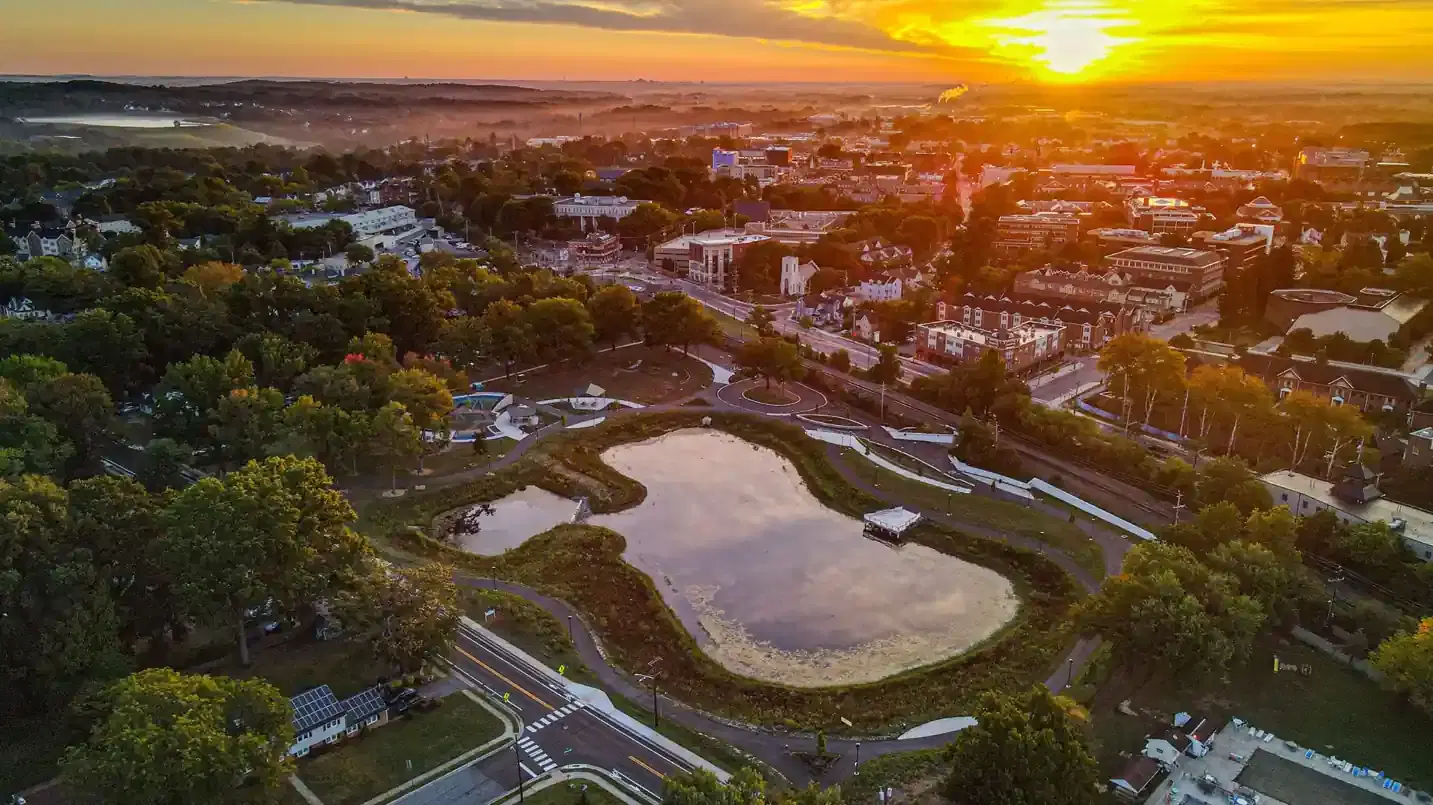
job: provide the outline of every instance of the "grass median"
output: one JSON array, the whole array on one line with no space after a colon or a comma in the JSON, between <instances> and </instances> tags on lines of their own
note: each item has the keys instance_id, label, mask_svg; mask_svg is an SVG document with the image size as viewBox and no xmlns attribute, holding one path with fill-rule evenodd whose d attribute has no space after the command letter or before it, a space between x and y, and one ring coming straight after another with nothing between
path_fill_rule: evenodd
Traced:
<instances>
[{"instance_id":1,"label":"grass median","mask_svg":"<svg viewBox=\"0 0 1433 805\"><path fill-rule=\"evenodd\" d=\"M460 693L443 698L438 709L424 713L414 713L339 744L323 754L299 761L297 776L327 805L358 805L500 736L503 730L503 723L485 708Z\"/></svg>"},{"instance_id":2,"label":"grass median","mask_svg":"<svg viewBox=\"0 0 1433 805\"><path fill-rule=\"evenodd\" d=\"M856 517L886 505L847 484L827 459L823 448L796 427L755 416L708 412L670 412L621 418L584 432L561 434L546 440L507 473L474 484L414 496L368 516L367 523L388 525L387 538L410 553L440 558L475 574L507 579L536 588L576 606L602 641L614 666L641 670L661 656L666 693L699 709L750 722L797 729L823 728L834 733L884 731L968 711L983 690L1014 690L1043 679L1069 639L1064 615L1078 593L1072 579L1049 560L1032 551L926 524L910 531L911 539L946 554L990 568L1009 578L1023 601L1019 614L996 635L965 654L871 683L823 688L790 688L735 675L706 656L661 598L650 577L622 560L626 540L612 530L582 525L559 526L497 557L472 555L429 537L425 530L439 512L465 504L495 499L527 481L561 493L586 493L595 512L616 511L639 503L647 493L642 485L616 472L601 460L601 452L618 444L640 441L711 418L712 426L779 453L791 462L814 495L831 509Z\"/></svg>"}]
</instances>

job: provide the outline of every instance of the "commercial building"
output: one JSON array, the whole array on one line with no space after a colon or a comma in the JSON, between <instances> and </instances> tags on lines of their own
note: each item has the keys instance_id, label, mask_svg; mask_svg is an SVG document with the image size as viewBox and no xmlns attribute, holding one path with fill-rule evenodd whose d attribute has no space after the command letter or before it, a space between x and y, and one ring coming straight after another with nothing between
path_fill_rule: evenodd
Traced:
<instances>
[{"instance_id":1,"label":"commercial building","mask_svg":"<svg viewBox=\"0 0 1433 805\"><path fill-rule=\"evenodd\" d=\"M631 214L643 202L622 196L584 196L579 194L572 197L559 199L554 202L554 214L558 217L579 219L581 229L585 231L591 226L595 227L599 218L619 220Z\"/></svg>"},{"instance_id":2,"label":"commercial building","mask_svg":"<svg viewBox=\"0 0 1433 805\"><path fill-rule=\"evenodd\" d=\"M1376 484L1376 476L1360 463L1354 463L1336 483L1315 478L1289 470L1272 472L1260 477L1275 504L1287 506L1297 516L1308 516L1329 509L1343 522L1351 524L1382 522L1398 535L1409 549L1425 562L1433 561L1433 513L1385 499Z\"/></svg>"},{"instance_id":3,"label":"commercial building","mask_svg":"<svg viewBox=\"0 0 1433 805\"><path fill-rule=\"evenodd\" d=\"M1236 216L1243 221L1251 223L1273 225L1283 220L1283 209L1262 195L1237 208Z\"/></svg>"},{"instance_id":4,"label":"commercial building","mask_svg":"<svg viewBox=\"0 0 1433 805\"><path fill-rule=\"evenodd\" d=\"M689 261L692 242L697 239L724 236L734 236L746 234L743 230L726 228L725 229L706 230L700 233L684 233L659 245L654 248L653 257L654 264L666 270L685 270Z\"/></svg>"},{"instance_id":5,"label":"commercial building","mask_svg":"<svg viewBox=\"0 0 1433 805\"><path fill-rule=\"evenodd\" d=\"M957 320L964 324L984 328L998 327L1003 329L1029 322L1060 326L1062 330L1060 350L1066 352L1088 352L1100 349L1113 338L1126 332L1137 332L1146 330L1153 316L1149 311L1123 304L1094 301L1063 303L1016 295L984 295L967 293L951 302L938 301L935 314L942 320Z\"/></svg>"},{"instance_id":6,"label":"commercial building","mask_svg":"<svg viewBox=\"0 0 1433 805\"><path fill-rule=\"evenodd\" d=\"M1387 289L1365 288L1351 301L1343 301L1339 304L1325 307L1320 303L1332 298L1332 293L1320 296L1310 307L1315 308L1301 313L1289 323L1287 330L1309 329L1316 338L1342 332L1355 342L1382 341L1386 343L1410 320L1416 316L1429 304L1428 300L1406 295ZM1281 289L1273 292L1270 298L1271 305L1277 300L1276 313L1283 315L1295 308L1290 297L1299 300L1309 299L1313 294L1299 294L1301 290L1315 291L1315 289ZM1347 295L1337 294L1345 299L1351 299ZM1266 317L1274 316L1266 309Z\"/></svg>"},{"instance_id":7,"label":"commercial building","mask_svg":"<svg viewBox=\"0 0 1433 805\"><path fill-rule=\"evenodd\" d=\"M1225 256L1225 272L1238 271L1250 266L1261 255L1268 254L1272 249L1274 233L1274 226L1265 224L1240 224L1221 232L1203 231L1194 233L1191 238L1193 245L1200 248L1217 252Z\"/></svg>"},{"instance_id":8,"label":"commercial building","mask_svg":"<svg viewBox=\"0 0 1433 805\"><path fill-rule=\"evenodd\" d=\"M840 227L841 223L854 213L850 211L816 211L768 210L764 220L747 222L745 231L752 234L762 234L780 242L788 244L814 243L823 235Z\"/></svg>"},{"instance_id":9,"label":"commercial building","mask_svg":"<svg viewBox=\"0 0 1433 805\"><path fill-rule=\"evenodd\" d=\"M769 240L765 235L746 234L703 233L688 240L688 276L693 281L725 290L739 290L739 279L736 275L735 264L745 250L752 244Z\"/></svg>"},{"instance_id":10,"label":"commercial building","mask_svg":"<svg viewBox=\"0 0 1433 805\"><path fill-rule=\"evenodd\" d=\"M1093 239L1102 258L1120 250L1145 245L1158 245L1158 238L1143 230L1137 229L1106 227L1089 229L1086 233L1086 237Z\"/></svg>"},{"instance_id":11,"label":"commercial building","mask_svg":"<svg viewBox=\"0 0 1433 805\"><path fill-rule=\"evenodd\" d=\"M1189 304L1198 303L1216 294L1223 286L1224 257L1213 251L1176 247L1144 246L1124 250L1110 255L1107 259L1110 267L1132 279L1135 285L1159 289L1172 288L1187 294Z\"/></svg>"},{"instance_id":12,"label":"commercial building","mask_svg":"<svg viewBox=\"0 0 1433 805\"><path fill-rule=\"evenodd\" d=\"M411 207L400 205L386 207L338 216L322 215L312 215L290 220L290 225L295 229L309 229L323 226L332 220L339 220L348 224L354 232L355 238L361 240L375 236L417 229L417 215Z\"/></svg>"},{"instance_id":13,"label":"commercial building","mask_svg":"<svg viewBox=\"0 0 1433 805\"><path fill-rule=\"evenodd\" d=\"M1295 160L1294 173L1295 178L1313 181L1335 189L1348 189L1360 186L1363 182L1365 171L1371 163L1371 155L1367 150L1339 147L1306 147L1300 151Z\"/></svg>"},{"instance_id":14,"label":"commercial building","mask_svg":"<svg viewBox=\"0 0 1433 805\"><path fill-rule=\"evenodd\" d=\"M609 265L615 263L620 256L621 248L620 239L615 235L594 231L586 235L583 239L568 242L569 258L574 265L583 266Z\"/></svg>"},{"instance_id":15,"label":"commercial building","mask_svg":"<svg viewBox=\"0 0 1433 805\"><path fill-rule=\"evenodd\" d=\"M959 321L948 320L917 325L915 341L917 358L930 362L948 364L978 360L989 351L1000 355L1009 371L1018 373L1060 355L1064 327L1030 321L1006 328L979 327Z\"/></svg>"},{"instance_id":16,"label":"commercial building","mask_svg":"<svg viewBox=\"0 0 1433 805\"><path fill-rule=\"evenodd\" d=\"M1194 231L1201 217L1186 201L1180 199L1146 196L1135 196L1126 200L1125 205L1126 216L1131 227L1145 231L1157 236L1164 234L1179 234L1186 235Z\"/></svg>"},{"instance_id":17,"label":"commercial building","mask_svg":"<svg viewBox=\"0 0 1433 805\"><path fill-rule=\"evenodd\" d=\"M1077 215L1059 212L1041 212L1030 214L1001 215L997 224L997 240L992 244L997 253L1008 256L1034 250L1056 247L1077 240L1079 235L1080 221Z\"/></svg>"}]
</instances>

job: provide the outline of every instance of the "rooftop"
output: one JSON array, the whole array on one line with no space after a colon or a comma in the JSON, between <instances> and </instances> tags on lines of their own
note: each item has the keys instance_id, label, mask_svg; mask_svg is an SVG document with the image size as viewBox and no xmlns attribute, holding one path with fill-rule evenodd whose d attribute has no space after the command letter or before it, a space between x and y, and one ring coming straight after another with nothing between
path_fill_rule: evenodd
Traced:
<instances>
[{"instance_id":1,"label":"rooftop","mask_svg":"<svg viewBox=\"0 0 1433 805\"><path fill-rule=\"evenodd\" d=\"M1121 259L1171 263L1192 266L1205 266L1222 261L1223 257L1218 252L1182 247L1170 247L1151 245L1128 248L1110 255L1111 260Z\"/></svg>"},{"instance_id":2,"label":"rooftop","mask_svg":"<svg viewBox=\"0 0 1433 805\"><path fill-rule=\"evenodd\" d=\"M1402 537L1433 547L1433 513L1381 497L1362 503L1352 503L1333 494L1335 483L1304 475L1290 470L1280 470L1262 475L1261 480L1270 485L1303 495L1364 522L1383 522L1392 525L1403 523L1400 533Z\"/></svg>"}]
</instances>

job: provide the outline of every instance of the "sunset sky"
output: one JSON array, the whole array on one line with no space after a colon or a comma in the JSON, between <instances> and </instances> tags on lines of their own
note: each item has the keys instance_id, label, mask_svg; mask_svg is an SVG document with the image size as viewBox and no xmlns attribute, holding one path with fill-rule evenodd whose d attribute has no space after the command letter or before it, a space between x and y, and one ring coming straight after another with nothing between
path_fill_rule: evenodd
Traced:
<instances>
[{"instance_id":1,"label":"sunset sky","mask_svg":"<svg viewBox=\"0 0 1433 805\"><path fill-rule=\"evenodd\" d=\"M72 0L60 6L39 0L8 0L0 33L0 73L41 74L267 76L756 81L999 81L1033 79L1052 82L1201 80L1433 80L1433 0L812 0L122 0Z\"/></svg>"}]
</instances>

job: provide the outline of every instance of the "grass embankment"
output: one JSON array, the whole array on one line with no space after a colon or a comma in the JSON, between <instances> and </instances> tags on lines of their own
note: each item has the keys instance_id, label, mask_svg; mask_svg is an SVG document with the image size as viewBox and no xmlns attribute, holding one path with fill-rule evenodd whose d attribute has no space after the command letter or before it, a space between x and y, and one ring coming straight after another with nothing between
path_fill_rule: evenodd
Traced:
<instances>
[{"instance_id":1,"label":"grass embankment","mask_svg":"<svg viewBox=\"0 0 1433 805\"><path fill-rule=\"evenodd\" d=\"M908 786L915 786L926 789L948 770L943 747L883 755L862 763L859 774L840 784L844 801L855 803L871 803L877 801L877 792L886 787L902 788Z\"/></svg>"},{"instance_id":2,"label":"grass embankment","mask_svg":"<svg viewBox=\"0 0 1433 805\"><path fill-rule=\"evenodd\" d=\"M1114 774L1125 760L1117 756L1120 751L1135 752L1142 748L1144 735L1160 731L1176 711L1198 712L1224 725L1232 715L1283 738L1385 773L1420 790L1433 790L1433 757L1428 751L1433 722L1359 672L1301 644L1267 636L1259 642L1244 665L1230 670L1227 684L1216 681L1194 686L1150 683L1133 691L1131 678L1117 672L1104 681L1090 708L1098 757L1104 769ZM1272 671L1275 655L1281 663L1310 666L1310 675ZM1141 716L1128 716L1115 708L1125 698Z\"/></svg>"},{"instance_id":3,"label":"grass embankment","mask_svg":"<svg viewBox=\"0 0 1433 805\"><path fill-rule=\"evenodd\" d=\"M572 780L555 784L524 796L527 805L626 805L623 801L600 785L588 780ZM504 801L504 805L518 802L517 797Z\"/></svg>"},{"instance_id":4,"label":"grass embankment","mask_svg":"<svg viewBox=\"0 0 1433 805\"><path fill-rule=\"evenodd\" d=\"M612 351L605 348L590 358L577 364L552 365L520 375L487 381L485 390L509 392L536 400L572 397L593 384L602 388L608 397L646 404L678 401L709 387L713 374L709 366L679 351L638 345Z\"/></svg>"},{"instance_id":5,"label":"grass embankment","mask_svg":"<svg viewBox=\"0 0 1433 805\"><path fill-rule=\"evenodd\" d=\"M603 464L599 454L610 446L650 438L675 429L697 425L707 415L715 427L776 451L792 462L813 493L829 508L857 517L884 504L845 483L818 445L797 427L760 417L725 413L671 412L614 420L588 431L555 436L501 476L396 501L369 515L367 524L386 528L390 540L410 553L441 558L473 574L503 578L538 588L577 607L605 645L611 662L625 669L641 669L661 657L666 692L693 706L750 722L806 729L880 731L968 711L984 689L1014 690L1043 678L1068 640L1064 614L1078 593L1071 579L1053 563L1034 552L928 525L913 529L910 538L949 555L994 569L1012 581L1022 598L1021 613L999 633L973 652L870 684L814 689L788 688L737 676L706 657L662 600L649 577L620 559L626 542L618 533L594 526L564 525L529 540L520 547L495 557L474 556L428 537L425 528L440 511L478 501L495 499L527 482L567 494L587 494L594 512L610 512L640 503L646 488ZM844 729L843 716L854 724Z\"/></svg>"},{"instance_id":6,"label":"grass embankment","mask_svg":"<svg viewBox=\"0 0 1433 805\"><path fill-rule=\"evenodd\" d=\"M344 742L326 753L299 762L297 775L327 805L356 805L401 784L499 736L504 726L494 715L462 694L455 694L444 698L436 711L412 714Z\"/></svg>"},{"instance_id":7,"label":"grass embankment","mask_svg":"<svg viewBox=\"0 0 1433 805\"><path fill-rule=\"evenodd\" d=\"M1047 544L1064 552L1097 579L1103 577L1105 571L1103 553L1099 546L1075 524L1026 507L1015 502L996 499L975 493L965 494L951 493L896 474L878 466L852 450L842 450L842 456L862 477L871 478L880 489L911 505L932 512L946 514L957 521L1013 534Z\"/></svg>"}]
</instances>

